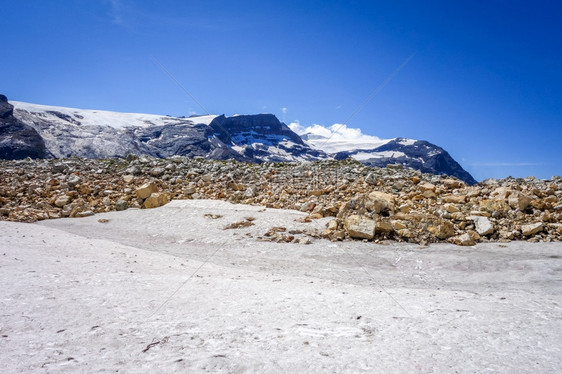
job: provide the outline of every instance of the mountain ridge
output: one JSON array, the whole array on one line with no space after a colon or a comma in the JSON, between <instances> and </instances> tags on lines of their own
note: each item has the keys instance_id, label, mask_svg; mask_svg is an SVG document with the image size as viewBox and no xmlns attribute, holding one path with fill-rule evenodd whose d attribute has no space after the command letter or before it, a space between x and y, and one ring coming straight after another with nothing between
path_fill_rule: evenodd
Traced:
<instances>
[{"instance_id":1,"label":"mountain ridge","mask_svg":"<svg viewBox=\"0 0 562 374\"><path fill-rule=\"evenodd\" d=\"M444 149L425 141L404 138L384 139L363 135L354 139L344 141L333 136L342 125L330 127L333 132L324 134L298 133L293 125L288 126L272 114L240 115L229 117L222 115L211 115L188 117L177 117L137 113L125 113L96 110L49 106L13 101L13 118L37 133L45 147L45 154L37 153L38 158L54 157L59 158L71 157L100 158L125 157L131 154L165 158L175 156L200 157L219 160L232 159L248 162L301 162L352 157L366 165L383 167L389 164L399 164L426 172L455 176L469 184L478 183ZM345 129L360 134L360 129Z\"/></svg>"}]
</instances>

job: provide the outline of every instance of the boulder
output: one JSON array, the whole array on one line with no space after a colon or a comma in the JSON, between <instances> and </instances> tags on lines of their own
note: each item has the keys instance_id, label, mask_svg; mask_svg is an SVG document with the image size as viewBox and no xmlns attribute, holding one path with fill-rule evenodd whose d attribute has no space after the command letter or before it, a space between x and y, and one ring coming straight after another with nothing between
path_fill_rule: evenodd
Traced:
<instances>
[{"instance_id":1,"label":"boulder","mask_svg":"<svg viewBox=\"0 0 562 374\"><path fill-rule=\"evenodd\" d=\"M495 212L493 211L501 212L505 212L509 210L510 210L510 208L508 204L505 200L501 199L484 199L480 201L480 207L485 210L489 212Z\"/></svg>"},{"instance_id":2,"label":"boulder","mask_svg":"<svg viewBox=\"0 0 562 374\"><path fill-rule=\"evenodd\" d=\"M378 214L383 213L390 212L394 210L394 195L378 191L372 191L368 196L369 201L371 204L371 210Z\"/></svg>"},{"instance_id":3,"label":"boulder","mask_svg":"<svg viewBox=\"0 0 562 374\"><path fill-rule=\"evenodd\" d=\"M430 191L435 192L436 188L436 187L434 184L426 182L419 184L418 187L422 192Z\"/></svg>"},{"instance_id":4,"label":"boulder","mask_svg":"<svg viewBox=\"0 0 562 374\"><path fill-rule=\"evenodd\" d=\"M146 199L153 193L157 192L158 188L153 182L149 182L136 189L135 193L138 198L142 199Z\"/></svg>"},{"instance_id":5,"label":"boulder","mask_svg":"<svg viewBox=\"0 0 562 374\"><path fill-rule=\"evenodd\" d=\"M128 174L123 176L123 181L128 184L129 183L130 183L134 180L134 176L132 175Z\"/></svg>"},{"instance_id":6,"label":"boulder","mask_svg":"<svg viewBox=\"0 0 562 374\"><path fill-rule=\"evenodd\" d=\"M476 244L476 243L468 233L464 233L464 234L451 238L451 242L457 245L462 246L472 246Z\"/></svg>"},{"instance_id":7,"label":"boulder","mask_svg":"<svg viewBox=\"0 0 562 374\"><path fill-rule=\"evenodd\" d=\"M541 222L537 223L522 225L521 227L521 231L524 236L531 236L536 234L544 229L544 224Z\"/></svg>"},{"instance_id":8,"label":"boulder","mask_svg":"<svg viewBox=\"0 0 562 374\"><path fill-rule=\"evenodd\" d=\"M487 217L479 216L470 216L472 217L468 217L474 221L475 227L476 232L480 235L489 235L493 233L494 231L494 226Z\"/></svg>"},{"instance_id":9,"label":"boulder","mask_svg":"<svg viewBox=\"0 0 562 374\"><path fill-rule=\"evenodd\" d=\"M149 174L154 177L158 177L162 176L165 172L165 169L161 167L155 167L150 170Z\"/></svg>"},{"instance_id":10,"label":"boulder","mask_svg":"<svg viewBox=\"0 0 562 374\"><path fill-rule=\"evenodd\" d=\"M65 195L61 195L63 196L60 196L55 200L54 205L61 208L70 203L71 199L70 196Z\"/></svg>"},{"instance_id":11,"label":"boulder","mask_svg":"<svg viewBox=\"0 0 562 374\"><path fill-rule=\"evenodd\" d=\"M375 225L375 233L379 234L386 234L391 232L394 231L392 224L388 222L382 221Z\"/></svg>"},{"instance_id":12,"label":"boulder","mask_svg":"<svg viewBox=\"0 0 562 374\"><path fill-rule=\"evenodd\" d=\"M454 227L452 223L448 221L442 221L432 225L428 226L427 230L430 232L436 237L443 240L452 237L455 233Z\"/></svg>"},{"instance_id":13,"label":"boulder","mask_svg":"<svg viewBox=\"0 0 562 374\"><path fill-rule=\"evenodd\" d=\"M445 210L449 213L456 213L460 211L459 207L457 205L449 203L448 203L443 206Z\"/></svg>"},{"instance_id":14,"label":"boulder","mask_svg":"<svg viewBox=\"0 0 562 374\"><path fill-rule=\"evenodd\" d=\"M143 206L148 209L162 206L168 203L170 200L168 195L164 193L152 193L144 202Z\"/></svg>"},{"instance_id":15,"label":"boulder","mask_svg":"<svg viewBox=\"0 0 562 374\"><path fill-rule=\"evenodd\" d=\"M115 209L118 211L122 211L128 209L128 205L127 201L120 199L116 201L115 205Z\"/></svg>"},{"instance_id":16,"label":"boulder","mask_svg":"<svg viewBox=\"0 0 562 374\"><path fill-rule=\"evenodd\" d=\"M510 194L508 198L508 202L511 207L515 209L524 210L531 204L532 200L532 198L520 192L516 191L516 192Z\"/></svg>"},{"instance_id":17,"label":"boulder","mask_svg":"<svg viewBox=\"0 0 562 374\"><path fill-rule=\"evenodd\" d=\"M451 194L443 196L442 195L443 202L447 203L451 203L460 204L465 202L467 197L466 195L460 194Z\"/></svg>"},{"instance_id":18,"label":"boulder","mask_svg":"<svg viewBox=\"0 0 562 374\"><path fill-rule=\"evenodd\" d=\"M375 221L367 217L358 215L352 215L344 219L344 227L349 236L353 238L362 239L373 239L375 231Z\"/></svg>"},{"instance_id":19,"label":"boulder","mask_svg":"<svg viewBox=\"0 0 562 374\"><path fill-rule=\"evenodd\" d=\"M404 221L398 220L395 220L391 221L392 228L397 231L400 230L406 229L407 227L407 226Z\"/></svg>"},{"instance_id":20,"label":"boulder","mask_svg":"<svg viewBox=\"0 0 562 374\"><path fill-rule=\"evenodd\" d=\"M509 195L513 192L515 192L513 190L507 187L497 187L497 188L493 190L490 194L490 196L497 198L495 199L499 199L503 200L507 199Z\"/></svg>"}]
</instances>

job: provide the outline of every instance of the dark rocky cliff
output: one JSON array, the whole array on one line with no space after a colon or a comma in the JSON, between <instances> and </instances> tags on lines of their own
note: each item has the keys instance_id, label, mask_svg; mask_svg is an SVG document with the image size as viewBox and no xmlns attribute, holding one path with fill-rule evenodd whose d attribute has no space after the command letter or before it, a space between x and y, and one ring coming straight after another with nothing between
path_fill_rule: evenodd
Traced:
<instances>
[{"instance_id":1,"label":"dark rocky cliff","mask_svg":"<svg viewBox=\"0 0 562 374\"><path fill-rule=\"evenodd\" d=\"M33 158L45 158L49 155L46 150L44 141L34 128L20 121L13 116L13 107L8 101L6 95L0 95L0 159L23 159L28 157Z\"/></svg>"}]
</instances>

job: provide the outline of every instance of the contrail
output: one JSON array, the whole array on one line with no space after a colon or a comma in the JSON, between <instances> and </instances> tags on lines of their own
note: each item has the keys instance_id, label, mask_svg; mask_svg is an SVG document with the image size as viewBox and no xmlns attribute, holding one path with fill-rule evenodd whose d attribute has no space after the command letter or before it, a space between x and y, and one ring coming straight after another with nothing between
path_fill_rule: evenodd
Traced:
<instances>
[{"instance_id":1,"label":"contrail","mask_svg":"<svg viewBox=\"0 0 562 374\"><path fill-rule=\"evenodd\" d=\"M414 53L407 58L402 64L379 85L367 98L344 122L344 123L339 125L325 141L320 147L326 144L331 137L343 126L347 124L360 110L390 82L408 63L415 55L417 53Z\"/></svg>"},{"instance_id":2,"label":"contrail","mask_svg":"<svg viewBox=\"0 0 562 374\"><path fill-rule=\"evenodd\" d=\"M180 82L176 80L174 76L154 57L151 54L150 57L157 66L173 80L176 84L177 85L202 109L205 114L209 115L209 112L204 108L202 104L199 103L193 95L186 90Z\"/></svg>"}]
</instances>

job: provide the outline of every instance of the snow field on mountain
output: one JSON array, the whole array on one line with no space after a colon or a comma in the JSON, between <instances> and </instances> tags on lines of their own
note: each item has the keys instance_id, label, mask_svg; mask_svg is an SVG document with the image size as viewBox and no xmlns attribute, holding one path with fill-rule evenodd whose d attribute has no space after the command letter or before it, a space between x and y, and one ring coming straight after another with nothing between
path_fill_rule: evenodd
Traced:
<instances>
[{"instance_id":1,"label":"snow field on mountain","mask_svg":"<svg viewBox=\"0 0 562 374\"><path fill-rule=\"evenodd\" d=\"M79 109L54 106L41 105L14 101L9 102L13 104L18 116L25 120L26 112L31 113L41 113L44 119L56 123L67 123L73 120L79 122L84 126L108 126L118 129L126 127L135 126L145 127L150 126L158 126L177 123L179 121L183 121L188 120L194 123L202 123L208 125L216 116L214 115L200 116L188 118L170 117L168 116L138 113L124 113L99 110ZM62 119L53 112L57 112L69 117Z\"/></svg>"}]
</instances>

